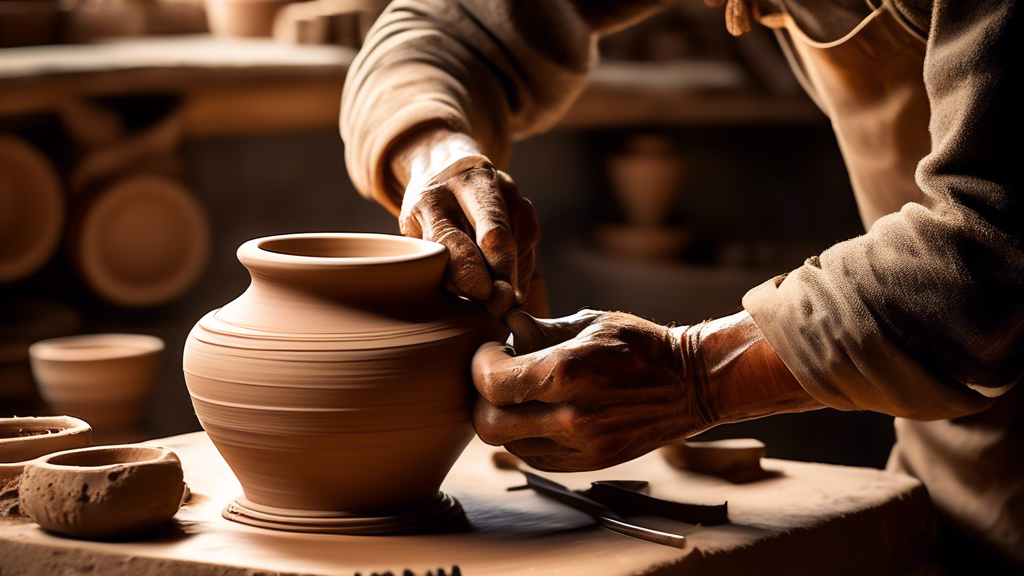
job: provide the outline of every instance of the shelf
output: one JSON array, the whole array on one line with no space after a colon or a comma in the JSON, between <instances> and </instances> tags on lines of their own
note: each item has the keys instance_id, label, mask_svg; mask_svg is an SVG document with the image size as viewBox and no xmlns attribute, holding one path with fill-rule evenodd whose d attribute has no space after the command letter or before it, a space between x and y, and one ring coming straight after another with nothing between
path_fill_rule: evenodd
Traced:
<instances>
[{"instance_id":1,"label":"shelf","mask_svg":"<svg viewBox=\"0 0 1024 576\"><path fill-rule=\"evenodd\" d=\"M355 55L355 49L338 46L295 46L268 39L228 39L202 35L123 39L99 44L46 46L0 49L0 117L51 110L67 98L175 92L185 97L185 134L194 137L336 127L341 90L347 70ZM770 97L745 89L729 66L698 63L639 64L603 63L596 69L591 83L558 126L573 129L638 125L687 125L821 122L824 118L805 97Z\"/></svg>"}]
</instances>

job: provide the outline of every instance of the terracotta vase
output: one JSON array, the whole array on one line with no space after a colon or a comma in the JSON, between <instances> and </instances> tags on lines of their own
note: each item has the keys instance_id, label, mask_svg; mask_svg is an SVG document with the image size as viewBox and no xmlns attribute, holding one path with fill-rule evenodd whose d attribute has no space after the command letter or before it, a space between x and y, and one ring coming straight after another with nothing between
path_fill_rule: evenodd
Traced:
<instances>
[{"instance_id":1,"label":"terracotta vase","mask_svg":"<svg viewBox=\"0 0 1024 576\"><path fill-rule=\"evenodd\" d=\"M46 263L57 249L65 219L65 203L58 175L49 160L28 142L12 136L0 135L0 284L16 281L30 275Z\"/></svg>"},{"instance_id":2,"label":"terracotta vase","mask_svg":"<svg viewBox=\"0 0 1024 576\"><path fill-rule=\"evenodd\" d=\"M77 270L89 287L104 300L123 307L149 307L166 303L182 295L196 283L205 269L211 245L211 234L205 210L189 190L173 179L152 174L142 174L125 178L100 191L77 212L69 237L69 249Z\"/></svg>"},{"instance_id":3,"label":"terracotta vase","mask_svg":"<svg viewBox=\"0 0 1024 576\"><path fill-rule=\"evenodd\" d=\"M66 416L54 416L52 417L20 417L0 419L0 493L4 485L19 478L25 465L31 460L50 453L89 446L92 442L92 430L88 423L77 418Z\"/></svg>"},{"instance_id":4,"label":"terracotta vase","mask_svg":"<svg viewBox=\"0 0 1024 576\"><path fill-rule=\"evenodd\" d=\"M42 527L52 531L81 538L96 539L124 538L147 535L169 520L178 510L186 490L180 460L174 452L163 447L140 445L94 447L60 452L40 458L26 465L19 490L21 507L26 514Z\"/></svg>"},{"instance_id":5,"label":"terracotta vase","mask_svg":"<svg viewBox=\"0 0 1024 576\"><path fill-rule=\"evenodd\" d=\"M240 481L245 495L226 509L225 517L251 524L289 530L353 533L389 533L415 529L450 513L458 505L438 490L441 482L474 433L469 422L471 401L470 360L479 343L508 335L476 305L443 292L441 282L449 253L439 244L397 236L366 234L299 234L252 240L239 247L238 258L250 271L253 284L239 298L203 317L189 335L184 351L184 374L198 419Z\"/></svg>"},{"instance_id":6,"label":"terracotta vase","mask_svg":"<svg viewBox=\"0 0 1024 576\"><path fill-rule=\"evenodd\" d=\"M32 373L39 386L41 395L56 412L74 415L90 422L98 434L103 434L120 439L138 428L143 406L153 387L164 345L162 340L156 337L138 334L96 334L46 340L35 343L29 349Z\"/></svg>"}]
</instances>

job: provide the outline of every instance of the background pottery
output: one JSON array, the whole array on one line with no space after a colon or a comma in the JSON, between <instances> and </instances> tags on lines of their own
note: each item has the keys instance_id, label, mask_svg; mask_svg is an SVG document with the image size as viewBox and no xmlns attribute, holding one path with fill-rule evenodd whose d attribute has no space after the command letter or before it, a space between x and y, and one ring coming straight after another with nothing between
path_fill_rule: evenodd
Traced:
<instances>
[{"instance_id":1,"label":"background pottery","mask_svg":"<svg viewBox=\"0 0 1024 576\"><path fill-rule=\"evenodd\" d=\"M264 37L271 36L275 17L280 9L293 0L206 0L206 12L210 31L217 35L233 37Z\"/></svg>"},{"instance_id":2,"label":"background pottery","mask_svg":"<svg viewBox=\"0 0 1024 576\"><path fill-rule=\"evenodd\" d=\"M368 530L397 531L410 528L395 518L416 508L451 507L455 502L437 491L448 471L474 433L469 422L472 387L469 372L471 356L480 343L508 335L476 305L443 292L440 281L449 255L442 245L398 236L367 234L301 234L252 240L239 247L238 258L250 271L253 283L241 297L202 318L189 336L184 353L185 378L199 420L242 484L245 497L236 502L249 517L280 528L346 531L347 519L365 517L387 518Z\"/></svg>"},{"instance_id":3,"label":"background pottery","mask_svg":"<svg viewBox=\"0 0 1024 576\"><path fill-rule=\"evenodd\" d=\"M156 337L137 334L96 334L46 340L33 344L29 350L32 372L40 388L41 395L57 412L70 414L82 418L91 423L97 433L119 433L131 430L138 426L142 406L151 391L164 345L163 341Z\"/></svg>"},{"instance_id":4,"label":"background pottery","mask_svg":"<svg viewBox=\"0 0 1024 576\"><path fill-rule=\"evenodd\" d=\"M58 245L65 220L65 203L58 175L50 162L34 146L14 136L0 135L0 284L19 280L33 273L50 259Z\"/></svg>"},{"instance_id":5,"label":"background pottery","mask_svg":"<svg viewBox=\"0 0 1024 576\"><path fill-rule=\"evenodd\" d=\"M178 182L163 176L144 174L123 179L98 193L77 216L69 242L73 259L81 275L90 288L107 301L121 306L142 307L163 304L183 294L199 279L208 259L210 247L210 231L205 211L192 194Z\"/></svg>"},{"instance_id":6,"label":"background pottery","mask_svg":"<svg viewBox=\"0 0 1024 576\"><path fill-rule=\"evenodd\" d=\"M67 535L94 539L121 538L149 533L171 518L181 505L185 488L180 460L175 453L165 448L141 445L124 445L87 448L55 453L29 463L23 474L20 490L21 507L27 515L44 528Z\"/></svg>"}]
</instances>

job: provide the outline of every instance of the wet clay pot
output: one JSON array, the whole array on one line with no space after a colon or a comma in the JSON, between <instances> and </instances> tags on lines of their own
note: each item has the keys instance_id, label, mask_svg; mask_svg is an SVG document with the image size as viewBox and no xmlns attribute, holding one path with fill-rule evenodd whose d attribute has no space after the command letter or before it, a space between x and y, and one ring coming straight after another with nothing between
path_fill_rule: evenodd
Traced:
<instances>
[{"instance_id":1,"label":"wet clay pot","mask_svg":"<svg viewBox=\"0 0 1024 576\"><path fill-rule=\"evenodd\" d=\"M153 388L164 346L162 339L153 336L137 334L94 334L44 340L30 346L29 353L32 372L39 386L41 395L56 412L70 414L84 419L92 424L97 433L125 432L139 427L143 406Z\"/></svg>"},{"instance_id":2,"label":"wet clay pot","mask_svg":"<svg viewBox=\"0 0 1024 576\"><path fill-rule=\"evenodd\" d=\"M472 436L470 361L479 344L508 335L476 305L442 291L441 280L449 255L440 244L396 236L368 234L300 234L251 240L240 247L237 256L250 272L253 284L239 298L202 318L187 339L183 362L186 382L199 420L241 483L245 495L224 513L227 517L252 524L292 530L359 533L383 533L413 528L405 520L421 515L414 523L428 522L423 509L450 509L454 502L437 489Z\"/></svg>"},{"instance_id":3,"label":"wet clay pot","mask_svg":"<svg viewBox=\"0 0 1024 576\"><path fill-rule=\"evenodd\" d=\"M171 518L179 508L185 491L181 464L176 454L167 448L142 445L123 445L87 448L60 452L37 459L27 465L23 474L20 489L20 500L23 511L42 527L52 531L81 538L98 539L122 538L146 535Z\"/></svg>"}]
</instances>

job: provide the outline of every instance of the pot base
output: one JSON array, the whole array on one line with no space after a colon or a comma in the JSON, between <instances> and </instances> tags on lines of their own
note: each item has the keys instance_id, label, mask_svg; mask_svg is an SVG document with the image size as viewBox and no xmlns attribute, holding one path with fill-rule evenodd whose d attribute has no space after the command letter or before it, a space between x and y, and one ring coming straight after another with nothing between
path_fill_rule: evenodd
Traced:
<instances>
[{"instance_id":1,"label":"pot base","mask_svg":"<svg viewBox=\"0 0 1024 576\"><path fill-rule=\"evenodd\" d=\"M458 526L458 522L465 519L463 509L456 499L444 491L439 491L435 497L416 507L393 515L371 516L361 516L339 512L318 513L309 511L277 509L273 512L261 511L262 507L251 503L244 496L240 496L223 510L222 516L228 520L251 526L285 531L311 533L357 535L389 535L436 531L441 531L441 525Z\"/></svg>"}]
</instances>

